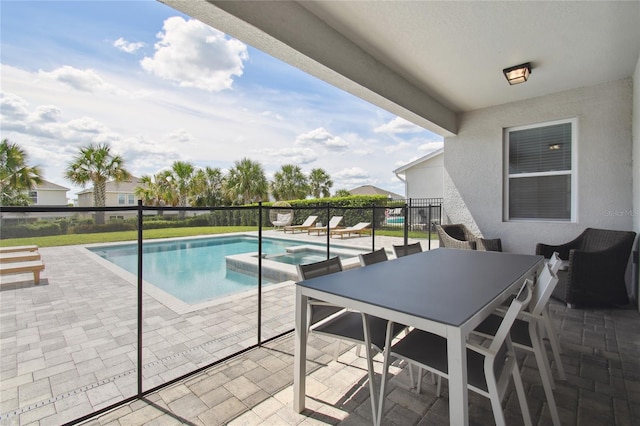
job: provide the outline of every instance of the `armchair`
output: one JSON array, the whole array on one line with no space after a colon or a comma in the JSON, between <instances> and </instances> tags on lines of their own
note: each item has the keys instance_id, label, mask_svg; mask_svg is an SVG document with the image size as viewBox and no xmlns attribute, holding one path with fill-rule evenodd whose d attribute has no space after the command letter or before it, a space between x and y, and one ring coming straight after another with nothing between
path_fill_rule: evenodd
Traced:
<instances>
[{"instance_id":1,"label":"armchair","mask_svg":"<svg viewBox=\"0 0 640 426\"><path fill-rule=\"evenodd\" d=\"M568 269L558 271L559 282L553 294L554 298L559 299L570 305L593 306L600 306L623 305L629 303L625 280L625 273L635 237L635 232L619 231L592 228L588 228L575 239L564 244L554 246L540 243L536 245L536 254L549 258L555 250L563 261L568 261Z\"/></svg>"},{"instance_id":2,"label":"armchair","mask_svg":"<svg viewBox=\"0 0 640 426\"><path fill-rule=\"evenodd\" d=\"M499 239L485 239L477 236L470 232L464 224L453 224L449 225L436 225L436 229L438 233L440 243L440 247L484 251L502 251L501 240Z\"/></svg>"}]
</instances>

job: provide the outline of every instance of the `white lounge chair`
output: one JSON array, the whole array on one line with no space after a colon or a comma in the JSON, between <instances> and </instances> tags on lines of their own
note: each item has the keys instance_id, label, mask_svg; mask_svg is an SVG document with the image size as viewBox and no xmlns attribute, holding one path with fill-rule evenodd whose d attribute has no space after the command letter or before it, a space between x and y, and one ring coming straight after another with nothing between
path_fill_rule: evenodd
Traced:
<instances>
[{"instance_id":1,"label":"white lounge chair","mask_svg":"<svg viewBox=\"0 0 640 426\"><path fill-rule=\"evenodd\" d=\"M370 223L368 222L361 222L353 226L341 229L335 229L331 230L331 236L338 235L343 238L345 234L349 237L352 233L356 235L361 235L364 233L370 233L372 229L369 229Z\"/></svg>"},{"instance_id":2,"label":"white lounge chair","mask_svg":"<svg viewBox=\"0 0 640 426\"><path fill-rule=\"evenodd\" d=\"M312 227L315 223L318 217L319 216L314 216L312 215L307 218L301 225L290 225L284 226L284 232L291 231L291 233L295 233L296 230L303 231L305 231Z\"/></svg>"}]
</instances>

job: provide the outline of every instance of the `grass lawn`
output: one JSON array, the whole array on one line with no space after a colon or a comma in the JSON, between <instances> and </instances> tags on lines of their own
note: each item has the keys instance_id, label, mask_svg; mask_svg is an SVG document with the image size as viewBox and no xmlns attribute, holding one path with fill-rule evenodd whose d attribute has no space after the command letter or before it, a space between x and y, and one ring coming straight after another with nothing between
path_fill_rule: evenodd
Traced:
<instances>
[{"instance_id":1,"label":"grass lawn","mask_svg":"<svg viewBox=\"0 0 640 426\"><path fill-rule=\"evenodd\" d=\"M36 245L40 247L45 247L88 244L127 241L137 241L137 231L122 231L116 232L81 234L72 234L40 237L18 238L0 240L0 247L28 245ZM146 240L153 239L207 235L212 235L226 233L256 231L257 227L243 226L231 226L229 227L186 227L155 229L145 230L142 237ZM396 230L376 230L376 236L384 236L403 237L403 231L400 229ZM409 238L420 239L426 239L428 235L424 232L409 231ZM437 239L437 234L432 234L431 239Z\"/></svg>"},{"instance_id":2,"label":"grass lawn","mask_svg":"<svg viewBox=\"0 0 640 426\"><path fill-rule=\"evenodd\" d=\"M121 232L95 233L87 234L72 234L40 237L20 238L0 240L0 247L27 245L35 245L42 247L62 246L125 241L137 241L137 231L123 231ZM154 229L143 231L143 237L145 240L152 239L206 235L212 235L226 233L256 231L257 227L241 226L234 226L230 227L189 227Z\"/></svg>"}]
</instances>

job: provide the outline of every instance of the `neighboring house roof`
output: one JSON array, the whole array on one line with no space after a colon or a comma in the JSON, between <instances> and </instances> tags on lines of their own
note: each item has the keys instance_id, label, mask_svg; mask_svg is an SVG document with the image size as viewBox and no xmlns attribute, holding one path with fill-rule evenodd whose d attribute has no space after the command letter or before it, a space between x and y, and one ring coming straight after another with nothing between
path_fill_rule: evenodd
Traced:
<instances>
[{"instance_id":1,"label":"neighboring house roof","mask_svg":"<svg viewBox=\"0 0 640 426\"><path fill-rule=\"evenodd\" d=\"M353 195L384 195L390 198L404 198L403 196L371 185L364 185L353 189L348 191Z\"/></svg>"},{"instance_id":2,"label":"neighboring house roof","mask_svg":"<svg viewBox=\"0 0 640 426\"><path fill-rule=\"evenodd\" d=\"M43 179L42 179L41 183L35 185L34 190L52 190L69 191L70 189L68 188Z\"/></svg>"},{"instance_id":3,"label":"neighboring house roof","mask_svg":"<svg viewBox=\"0 0 640 426\"><path fill-rule=\"evenodd\" d=\"M138 177L132 176L130 180L118 183L112 181L106 182L106 192L133 193L135 192L135 188L140 185L140 180ZM77 193L79 194L77 195L93 193L95 188L91 187Z\"/></svg>"},{"instance_id":4,"label":"neighboring house roof","mask_svg":"<svg viewBox=\"0 0 640 426\"><path fill-rule=\"evenodd\" d=\"M440 149L433 151L428 154L413 161L405 165L398 168L393 171L396 174L400 173L404 173L406 170L419 164L427 161L440 155L443 155L444 151L444 148L440 148Z\"/></svg>"}]
</instances>

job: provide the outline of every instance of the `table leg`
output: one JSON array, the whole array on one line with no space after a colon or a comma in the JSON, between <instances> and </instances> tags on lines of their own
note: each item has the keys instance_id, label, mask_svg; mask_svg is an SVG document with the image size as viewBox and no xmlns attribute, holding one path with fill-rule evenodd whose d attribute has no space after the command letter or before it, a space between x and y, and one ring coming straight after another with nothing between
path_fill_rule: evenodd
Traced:
<instances>
[{"instance_id":1,"label":"table leg","mask_svg":"<svg viewBox=\"0 0 640 426\"><path fill-rule=\"evenodd\" d=\"M447 334L448 366L449 374L449 402L450 424L455 425L468 426L468 406L467 373L466 340L462 334L460 329L456 327L449 327Z\"/></svg>"},{"instance_id":2,"label":"table leg","mask_svg":"<svg viewBox=\"0 0 640 426\"><path fill-rule=\"evenodd\" d=\"M297 286L296 291L295 331L294 369L294 378L293 389L294 395L293 400L295 412L300 413L305 409L306 377L306 350L308 329L307 326L307 306L308 298L301 294L301 289Z\"/></svg>"}]
</instances>

